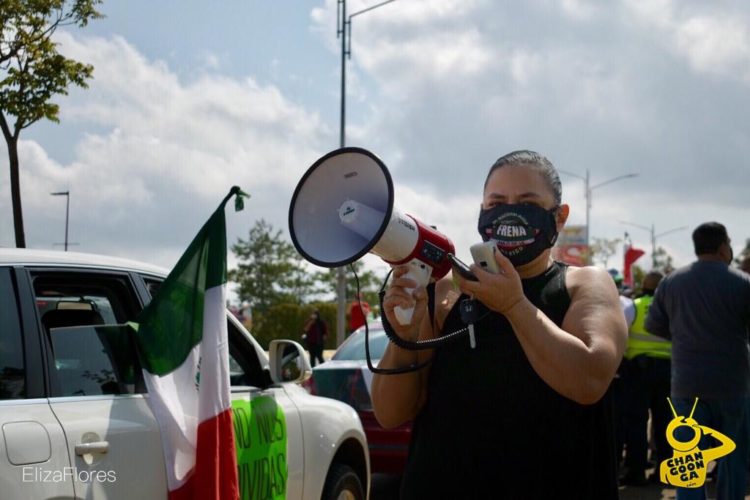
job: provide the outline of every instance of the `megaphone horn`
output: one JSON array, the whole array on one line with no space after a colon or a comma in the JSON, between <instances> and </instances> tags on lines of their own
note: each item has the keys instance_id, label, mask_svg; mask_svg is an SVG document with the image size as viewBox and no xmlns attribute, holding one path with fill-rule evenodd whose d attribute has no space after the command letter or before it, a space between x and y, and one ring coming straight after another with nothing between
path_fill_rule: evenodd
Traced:
<instances>
[{"instance_id":1,"label":"megaphone horn","mask_svg":"<svg viewBox=\"0 0 750 500\"><path fill-rule=\"evenodd\" d=\"M369 252L378 256L391 265L408 264L410 269L406 276L417 282L418 286L427 286L431 277L438 279L446 275L451 267L446 255L454 252L454 246L446 236L411 215L403 214L394 208L393 181L384 163L372 153L362 148L346 147L330 152L316 161L302 177L293 194L289 214L289 225L292 242L300 254L311 263L328 268L338 267L354 262ZM413 310L396 308L396 316L400 324L410 324Z\"/></svg>"}]
</instances>

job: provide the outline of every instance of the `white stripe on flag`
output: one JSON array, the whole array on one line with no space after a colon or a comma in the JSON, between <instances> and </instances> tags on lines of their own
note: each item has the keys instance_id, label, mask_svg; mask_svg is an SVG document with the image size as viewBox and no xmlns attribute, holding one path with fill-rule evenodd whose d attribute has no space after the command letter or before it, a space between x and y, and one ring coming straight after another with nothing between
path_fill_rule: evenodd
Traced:
<instances>
[{"instance_id":1,"label":"white stripe on flag","mask_svg":"<svg viewBox=\"0 0 750 500\"><path fill-rule=\"evenodd\" d=\"M199 418L201 422L213 417L231 407L231 395L229 369L229 352L227 326L227 315L225 303L225 294L226 284L208 289L205 294L203 328L203 336L201 344L201 353L200 386L206 390L201 391L199 414Z\"/></svg>"},{"instance_id":2,"label":"white stripe on flag","mask_svg":"<svg viewBox=\"0 0 750 500\"><path fill-rule=\"evenodd\" d=\"M185 483L196 462L197 432L198 425L231 407L231 392L229 387L227 325L225 302L225 285L206 289L204 301L203 330L201 342L195 346L183 364L172 372L160 377L143 370L152 410L160 427L167 472L167 480L169 491L175 490Z\"/></svg>"}]
</instances>

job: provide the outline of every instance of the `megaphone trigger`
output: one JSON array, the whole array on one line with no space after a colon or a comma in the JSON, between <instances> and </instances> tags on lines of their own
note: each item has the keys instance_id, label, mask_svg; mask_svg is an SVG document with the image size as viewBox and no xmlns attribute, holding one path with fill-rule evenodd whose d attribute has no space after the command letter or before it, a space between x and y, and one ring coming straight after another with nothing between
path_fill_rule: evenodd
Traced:
<instances>
[{"instance_id":1,"label":"megaphone trigger","mask_svg":"<svg viewBox=\"0 0 750 500\"><path fill-rule=\"evenodd\" d=\"M427 285L432 274L433 268L422 261L416 258L408 262L409 270L403 277L408 278L416 282L418 287ZM394 313L399 324L404 325L410 324L413 316L414 308L403 308L397 305L394 309ZM416 289L412 288L405 290L411 294Z\"/></svg>"}]
</instances>

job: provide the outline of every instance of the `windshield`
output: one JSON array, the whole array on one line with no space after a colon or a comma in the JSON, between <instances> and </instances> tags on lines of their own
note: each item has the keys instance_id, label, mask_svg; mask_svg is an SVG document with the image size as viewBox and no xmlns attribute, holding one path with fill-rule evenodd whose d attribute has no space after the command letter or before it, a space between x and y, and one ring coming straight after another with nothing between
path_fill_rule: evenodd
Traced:
<instances>
[{"instance_id":1,"label":"windshield","mask_svg":"<svg viewBox=\"0 0 750 500\"><path fill-rule=\"evenodd\" d=\"M349 339L334 355L331 359L338 360L366 360L365 349L365 332L363 328L355 332ZM388 339L383 330L379 328L370 328L369 333L369 347L371 359L380 359L382 356L388 344Z\"/></svg>"}]
</instances>

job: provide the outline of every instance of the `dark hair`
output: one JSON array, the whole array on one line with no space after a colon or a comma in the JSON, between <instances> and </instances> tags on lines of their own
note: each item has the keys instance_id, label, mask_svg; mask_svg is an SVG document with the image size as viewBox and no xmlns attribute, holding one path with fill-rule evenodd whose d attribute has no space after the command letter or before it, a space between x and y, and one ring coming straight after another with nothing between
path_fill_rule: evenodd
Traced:
<instances>
[{"instance_id":1,"label":"dark hair","mask_svg":"<svg viewBox=\"0 0 750 500\"><path fill-rule=\"evenodd\" d=\"M642 291L647 292L651 294L654 292L664 276L660 271L653 270L647 273L643 280L642 285Z\"/></svg>"},{"instance_id":2,"label":"dark hair","mask_svg":"<svg viewBox=\"0 0 750 500\"><path fill-rule=\"evenodd\" d=\"M496 170L505 166L512 165L527 165L539 172L547 183L554 196L555 201L557 205L561 205L562 191L562 186L557 171L552 163L544 156L536 152L528 150L519 150L507 154L498 159L491 167L484 183L484 189L486 189L489 179Z\"/></svg>"},{"instance_id":3,"label":"dark hair","mask_svg":"<svg viewBox=\"0 0 750 500\"><path fill-rule=\"evenodd\" d=\"M728 242L728 235L725 226L717 222L708 222L700 225L695 229L692 235L693 242L696 255L707 254L714 254L718 252L721 245Z\"/></svg>"}]
</instances>

